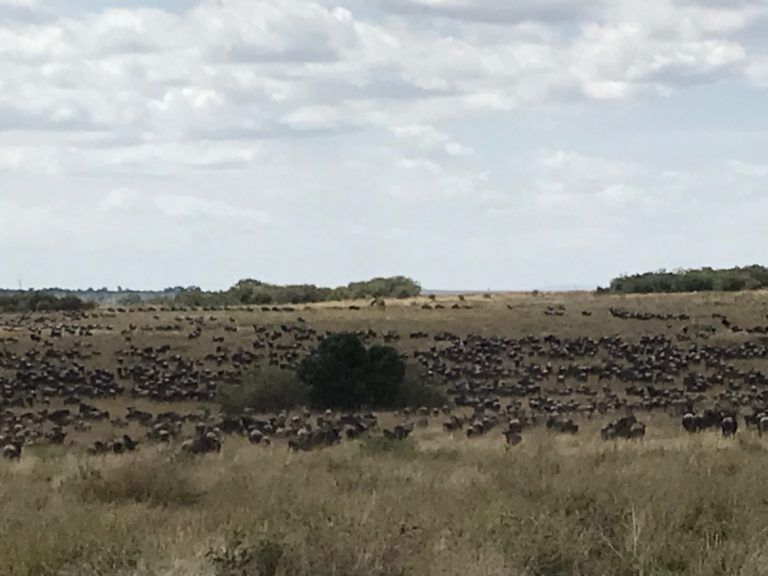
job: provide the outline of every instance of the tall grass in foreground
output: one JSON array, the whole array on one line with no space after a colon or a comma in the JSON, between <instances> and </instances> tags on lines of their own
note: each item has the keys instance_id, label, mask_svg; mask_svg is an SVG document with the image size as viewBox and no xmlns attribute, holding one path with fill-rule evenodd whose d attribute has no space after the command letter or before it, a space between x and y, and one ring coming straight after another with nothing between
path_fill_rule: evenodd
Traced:
<instances>
[{"instance_id":1,"label":"tall grass in foreground","mask_svg":"<svg viewBox=\"0 0 768 576\"><path fill-rule=\"evenodd\" d=\"M602 443L590 431L575 437L554 437L543 431L528 433L522 445L508 450L496 435L474 440L452 438L433 429L421 431L413 441L395 445L369 440L311 453L291 454L283 446L257 447L233 439L226 443L223 454L178 461L171 451L147 448L133 456L90 458L71 454L0 464L0 574L27 575L343 575L347 576L434 575L582 575L721 574L756 575L768 572L768 444L747 433L730 442L713 435L685 437L671 427L637 443Z\"/></svg>"}]
</instances>

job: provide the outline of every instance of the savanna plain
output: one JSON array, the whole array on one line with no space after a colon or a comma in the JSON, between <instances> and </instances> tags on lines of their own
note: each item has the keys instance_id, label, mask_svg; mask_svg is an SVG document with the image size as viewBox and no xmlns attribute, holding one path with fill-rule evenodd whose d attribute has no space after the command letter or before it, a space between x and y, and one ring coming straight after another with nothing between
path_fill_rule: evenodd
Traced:
<instances>
[{"instance_id":1,"label":"savanna plain","mask_svg":"<svg viewBox=\"0 0 768 576\"><path fill-rule=\"evenodd\" d=\"M767 291L733 293L657 295L536 294L446 295L387 301L371 307L367 301L260 308L199 309L165 306L95 309L87 312L0 315L0 372L3 435L24 440L18 453L0 461L0 575L169 575L499 576L504 575L768 575L768 440L754 420L768 400ZM345 422L340 412L292 410L285 414L248 411L247 422L270 423L272 433L253 434L221 409L219 389L234 385L260 366L290 367L308 353L326 333L356 331L369 343L388 342L409 358L411 378L426 378L445 395L447 404L376 413L364 432L342 433L337 441L296 450L297 429L320 418ZM682 428L683 414L703 414L706 409L736 418L736 434L723 434L719 420L694 433ZM216 428L221 449L198 454L181 448L203 427ZM606 425L630 414L645 426L642 436L605 435ZM504 435L512 419L520 431L513 443ZM408 432L403 439L390 437L397 427Z\"/></svg>"}]
</instances>

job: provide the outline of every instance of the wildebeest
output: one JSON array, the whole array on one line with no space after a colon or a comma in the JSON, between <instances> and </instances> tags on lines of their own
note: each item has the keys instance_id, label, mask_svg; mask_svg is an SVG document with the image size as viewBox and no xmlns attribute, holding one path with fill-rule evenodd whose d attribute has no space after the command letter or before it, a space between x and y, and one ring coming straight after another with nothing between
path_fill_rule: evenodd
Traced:
<instances>
[{"instance_id":1,"label":"wildebeest","mask_svg":"<svg viewBox=\"0 0 768 576\"><path fill-rule=\"evenodd\" d=\"M685 431L690 433L694 433L700 430L698 422L695 415L692 413L688 412L683 415L682 420L682 426Z\"/></svg>"},{"instance_id":2,"label":"wildebeest","mask_svg":"<svg viewBox=\"0 0 768 576\"><path fill-rule=\"evenodd\" d=\"M620 438L629 439L638 439L645 436L646 428L644 424L638 421L634 415L630 415L618 419L607 424L601 430L601 437L605 440Z\"/></svg>"},{"instance_id":3,"label":"wildebeest","mask_svg":"<svg viewBox=\"0 0 768 576\"><path fill-rule=\"evenodd\" d=\"M734 332L736 319L708 326L700 317L688 325L688 310L629 311L594 305L570 308L594 315L585 325L585 334L552 334L548 328L520 334L502 328L496 335L475 329L470 315L458 330L450 331L450 324L414 323L397 328L389 324L377 331L371 326L356 329L364 344L395 343L449 397L456 413L449 409L402 411L407 422L383 433L392 438L406 437L431 417L446 413L445 432L478 437L499 426L514 442L522 427L546 420L548 430L574 433L579 429L574 419L606 414L665 412L682 416L682 428L687 431L718 430L727 436L736 433L736 414L713 406L737 406L744 411L746 424L761 433L768 431L768 377L763 366L749 361L768 358L765 341L748 335L768 333L768 327L743 327L743 340L701 342L724 328ZM251 370L268 365L291 371L329 333L311 328L314 316L302 313L276 325L273 314L290 313L289 308L275 305L263 309L246 307L219 317L212 315L177 315L172 320L152 311L153 324L135 317L120 330L122 347L109 359L110 347L91 346L87 339L112 329L102 320L121 310L53 319L43 315L16 320L7 317L16 335L3 335L0 350L0 447L12 441L22 446L43 442L76 444L88 430L112 439L116 431L146 429L142 442L167 442L182 437L191 420L181 414L156 415L152 403L215 402L222 386L240 383ZM315 424L305 410L261 417L228 412L196 414L217 439L207 444L200 433L184 444L191 451L215 450L230 435L239 435L258 445L271 439L282 445L326 446L343 438L352 440L377 428L359 413L346 419L327 414ZM645 320L648 331L660 320L659 333L635 334L594 333L604 319L612 323ZM606 437L640 438L646 429L640 422L622 423L619 418L604 431ZM103 399L131 400L123 418L110 418ZM108 452L129 450L124 439L102 441L93 449ZM565 308L543 299L537 309L558 316ZM412 315L431 315L441 306L436 300L425 313L415 300ZM162 344L152 338L152 334L163 330ZM190 334L196 335L194 347L187 346ZM459 314L446 309L444 319ZM36 335L31 349L29 339L21 335ZM240 327L251 325L247 338ZM244 320L238 313L257 314ZM508 304L510 311L526 307ZM562 325L555 319L554 332ZM175 307L171 311L193 311Z\"/></svg>"},{"instance_id":4,"label":"wildebeest","mask_svg":"<svg viewBox=\"0 0 768 576\"><path fill-rule=\"evenodd\" d=\"M9 443L2 447L2 454L5 459L14 460L19 460L21 456L22 450L21 446L18 444Z\"/></svg>"},{"instance_id":5,"label":"wildebeest","mask_svg":"<svg viewBox=\"0 0 768 576\"><path fill-rule=\"evenodd\" d=\"M511 446L515 446L522 442L522 438L521 434L517 431L508 427L503 434L505 438L507 445Z\"/></svg>"},{"instance_id":6,"label":"wildebeest","mask_svg":"<svg viewBox=\"0 0 768 576\"><path fill-rule=\"evenodd\" d=\"M401 424L395 426L392 430L384 429L383 433L386 438L394 440L404 440L410 435L413 430L413 425L399 425Z\"/></svg>"},{"instance_id":7,"label":"wildebeest","mask_svg":"<svg viewBox=\"0 0 768 576\"><path fill-rule=\"evenodd\" d=\"M201 423L196 428L196 433L195 437L182 443L181 450L194 454L201 454L215 452L217 453L221 451L221 441L218 429L210 429Z\"/></svg>"},{"instance_id":8,"label":"wildebeest","mask_svg":"<svg viewBox=\"0 0 768 576\"><path fill-rule=\"evenodd\" d=\"M738 428L738 424L737 420L735 416L727 416L722 419L720 424L723 437L730 437L736 434Z\"/></svg>"},{"instance_id":9,"label":"wildebeest","mask_svg":"<svg viewBox=\"0 0 768 576\"><path fill-rule=\"evenodd\" d=\"M578 433L579 427L572 419L557 415L551 415L546 422L546 428L557 432L573 434Z\"/></svg>"}]
</instances>

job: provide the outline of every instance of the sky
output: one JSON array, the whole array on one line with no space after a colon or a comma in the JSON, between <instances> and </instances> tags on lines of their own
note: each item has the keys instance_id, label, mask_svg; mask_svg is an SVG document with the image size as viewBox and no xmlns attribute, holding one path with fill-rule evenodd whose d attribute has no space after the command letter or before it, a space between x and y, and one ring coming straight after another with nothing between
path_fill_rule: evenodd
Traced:
<instances>
[{"instance_id":1,"label":"sky","mask_svg":"<svg viewBox=\"0 0 768 576\"><path fill-rule=\"evenodd\" d=\"M381 275L408 275L430 289L520 290L604 285L616 275L666 268L768 264L768 0L112 0L0 0L0 287L160 287L185 285L222 290L244 277L271 282L337 285Z\"/></svg>"}]
</instances>

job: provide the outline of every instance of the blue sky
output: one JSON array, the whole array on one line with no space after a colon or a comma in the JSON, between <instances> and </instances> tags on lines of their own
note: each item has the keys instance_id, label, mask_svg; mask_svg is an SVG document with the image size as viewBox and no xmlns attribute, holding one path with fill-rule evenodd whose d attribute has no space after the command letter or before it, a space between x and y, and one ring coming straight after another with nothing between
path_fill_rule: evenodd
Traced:
<instances>
[{"instance_id":1,"label":"blue sky","mask_svg":"<svg viewBox=\"0 0 768 576\"><path fill-rule=\"evenodd\" d=\"M244 277L335 285L376 275L407 274L433 289L524 289L605 284L614 275L650 269L766 263L768 200L768 0L519 0L219 0L152 2L0 0L0 286L40 286L225 287Z\"/></svg>"}]
</instances>

